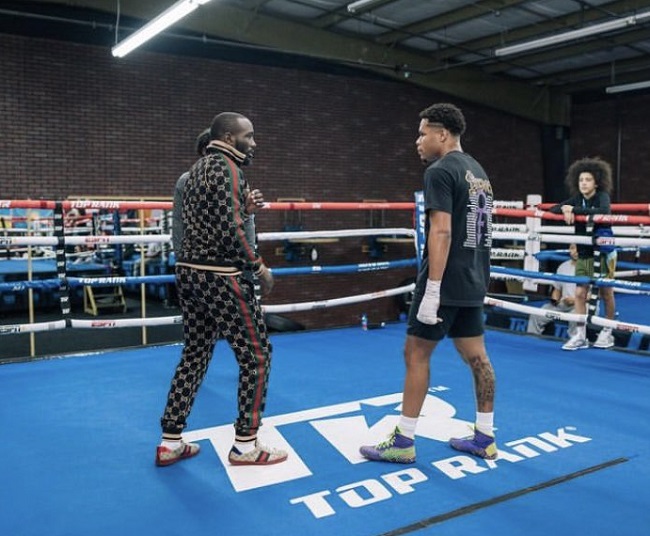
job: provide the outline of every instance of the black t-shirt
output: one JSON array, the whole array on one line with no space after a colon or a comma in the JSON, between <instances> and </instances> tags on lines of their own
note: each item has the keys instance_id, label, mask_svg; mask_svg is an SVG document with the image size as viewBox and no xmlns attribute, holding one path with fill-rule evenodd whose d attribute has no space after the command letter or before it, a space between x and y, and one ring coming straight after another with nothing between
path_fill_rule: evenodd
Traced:
<instances>
[{"instance_id":1,"label":"black t-shirt","mask_svg":"<svg viewBox=\"0 0 650 536\"><path fill-rule=\"evenodd\" d=\"M580 193L550 208L549 212L557 214L562 214L562 205L568 205L573 206L573 213L576 215L582 215L611 214L611 200L609 194L599 190L591 198L587 199ZM592 230L588 230L586 222L575 222L574 227L576 235L583 236L589 236L593 234L597 236L605 230L611 231L611 225L606 223L600 223L594 224ZM594 255L594 249L592 245L577 244L578 257L582 259L592 258Z\"/></svg>"},{"instance_id":2,"label":"black t-shirt","mask_svg":"<svg viewBox=\"0 0 650 536\"><path fill-rule=\"evenodd\" d=\"M483 304L490 278L490 251L492 240L492 221L493 193L491 184L482 166L471 155L454 150L430 165L424 173L424 207L427 214L425 229L425 237L429 234L429 210L442 211L452 215L452 233L450 250L447 265L442 279L441 292L441 304L456 306L479 306ZM421 267L418 277L426 279L428 275L428 248L425 244Z\"/></svg>"}]
</instances>

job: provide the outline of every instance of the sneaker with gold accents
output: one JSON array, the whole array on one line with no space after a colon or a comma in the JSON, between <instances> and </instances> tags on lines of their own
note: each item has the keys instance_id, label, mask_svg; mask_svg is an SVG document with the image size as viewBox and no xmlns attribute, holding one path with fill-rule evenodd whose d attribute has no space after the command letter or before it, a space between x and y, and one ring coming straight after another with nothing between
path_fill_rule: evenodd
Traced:
<instances>
[{"instance_id":1,"label":"sneaker with gold accents","mask_svg":"<svg viewBox=\"0 0 650 536\"><path fill-rule=\"evenodd\" d=\"M163 446L157 446L155 464L158 466L167 466L177 462L194 456L198 454L200 450L200 445L193 443L187 443L180 441L178 447L173 449Z\"/></svg>"},{"instance_id":2,"label":"sneaker with gold accents","mask_svg":"<svg viewBox=\"0 0 650 536\"><path fill-rule=\"evenodd\" d=\"M269 465L281 463L287 460L288 456L287 452L283 450L268 448L256 440L255 447L252 451L244 453L240 452L234 445L229 452L228 459L231 465Z\"/></svg>"}]
</instances>

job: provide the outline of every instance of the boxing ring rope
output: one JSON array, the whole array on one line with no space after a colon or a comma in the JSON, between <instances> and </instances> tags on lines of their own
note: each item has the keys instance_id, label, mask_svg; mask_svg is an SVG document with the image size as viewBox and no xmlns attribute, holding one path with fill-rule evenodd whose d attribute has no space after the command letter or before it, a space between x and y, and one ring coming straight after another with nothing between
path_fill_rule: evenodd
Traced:
<instances>
[{"instance_id":1,"label":"boxing ring rope","mask_svg":"<svg viewBox=\"0 0 650 536\"><path fill-rule=\"evenodd\" d=\"M640 226L637 230L629 227L614 227L618 232L631 238L610 237L593 240L589 237L570 235L572 227L549 226L537 225L532 231L528 224L493 223L493 239L539 243L546 242L565 244L574 243L629 247L636 252L650 248L650 239L646 239L650 217L616 214L587 217L576 216L578 221L615 223ZM32 246L55 247L63 245L82 246L155 243L166 244L172 239L170 234L142 234L142 226L137 236L118 235L86 236L66 235L62 237L30 236L0 236L0 246ZM81 320L68 318L59 321L0 326L0 334L52 331L69 327L87 329L152 326L180 324L181 316L108 320ZM118 211L133 210L170 210L173 203L162 201L20 201L0 201L0 208L31 208L45 210L69 210L75 208ZM508 278L537 282L569 280L581 284L596 284L645 294L650 292L650 284L616 280L580 278L493 266L491 272L495 279ZM258 240L265 241L390 235L414 238L417 232L412 229L392 228L326 231L267 232L258 234ZM315 310L360 302L412 292L414 285L405 286L347 297L292 304L263 305L264 312L275 313ZM265 204L264 210L414 210L415 203L357 202L349 203L270 202ZM417 266L417 258L396 261L354 264L335 266L309 266L272 269L273 276L360 272ZM83 278L65 277L70 287L85 286L108 286L128 284L174 283L174 274L152 276ZM496 201L493 215L498 216L562 221L564 217L540 209L548 206L540 204L532 209L524 209L521 201ZM538 308L487 296L486 305L531 315L545 316L564 321L584 321L589 316L570 313L549 313ZM594 315L588 318L596 326L607 326L623 331L650 334L650 326L608 320ZM61 283L59 279L37 281L0 283L0 290L21 291L38 288L55 288ZM532 256L539 260L543 259L542 252L531 255L529 251L494 247L491 252L493 260L525 260ZM642 204L612 205L626 212L649 212L650 205ZM646 275L650 267L628 263L635 267L625 275ZM160 230L164 227L145 227L146 231Z\"/></svg>"},{"instance_id":2,"label":"boxing ring rope","mask_svg":"<svg viewBox=\"0 0 650 536\"><path fill-rule=\"evenodd\" d=\"M639 212L646 213L650 216L650 204L640 203L615 203L610 205L612 212L625 213L634 213ZM538 208L542 210L546 210L556 205L556 203L538 203Z\"/></svg>"},{"instance_id":3,"label":"boxing ring rope","mask_svg":"<svg viewBox=\"0 0 650 536\"><path fill-rule=\"evenodd\" d=\"M181 316L110 320L89 320L67 319L62 321L5 326L0 333L14 333L35 332L68 328L109 328L179 324ZM385 236L414 238L414 229L390 228L283 233L260 233L257 240L296 240L332 237ZM417 266L417 258L398 261L365 263L339 266L315 266L271 269L275 276L291 275L364 272ZM66 246L88 246L116 244L168 243L172 237L168 234L129 236L71 236L66 234L62 239ZM175 283L174 275L143 276L137 277L65 278L70 287L85 286L101 287L127 284L164 283ZM156 209L169 210L173 204L166 202L75 201L59 203L60 207L71 209L78 208L104 210ZM412 291L412 286L386 290L320 302L309 305L292 305L266 306L278 311L304 310L365 301ZM305 205L292 203L292 209L334 210L405 210L412 210L415 203L309 203ZM0 237L0 246L61 246L61 237L30 236L26 237L8 237ZM0 290L9 288L15 292L31 288L56 288L60 279L29 282L26 286L13 283L0 284ZM0 207L51 209L57 204L47 201L0 201ZM283 210L288 208L286 203L269 204L264 208Z\"/></svg>"}]
</instances>

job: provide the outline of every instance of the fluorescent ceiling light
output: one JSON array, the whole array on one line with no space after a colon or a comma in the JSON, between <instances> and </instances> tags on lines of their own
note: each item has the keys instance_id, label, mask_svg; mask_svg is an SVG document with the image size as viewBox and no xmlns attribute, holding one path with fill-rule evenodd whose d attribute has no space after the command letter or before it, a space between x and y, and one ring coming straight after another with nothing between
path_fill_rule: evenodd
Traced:
<instances>
[{"instance_id":1,"label":"fluorescent ceiling light","mask_svg":"<svg viewBox=\"0 0 650 536\"><path fill-rule=\"evenodd\" d=\"M650 88L650 80L644 81L633 83L618 85L611 86L606 88L606 93L611 94Z\"/></svg>"},{"instance_id":2,"label":"fluorescent ceiling light","mask_svg":"<svg viewBox=\"0 0 650 536\"><path fill-rule=\"evenodd\" d=\"M495 49L494 54L498 57L519 53L578 39L584 37L595 35L624 28L635 25L645 19L650 18L650 12L645 12L639 14L581 28L576 30L570 31L531 41Z\"/></svg>"},{"instance_id":3,"label":"fluorescent ceiling light","mask_svg":"<svg viewBox=\"0 0 650 536\"><path fill-rule=\"evenodd\" d=\"M112 56L122 58L152 38L192 12L200 6L211 0L180 0L141 28L116 45L112 49Z\"/></svg>"},{"instance_id":4,"label":"fluorescent ceiling light","mask_svg":"<svg viewBox=\"0 0 650 536\"><path fill-rule=\"evenodd\" d=\"M358 10L373 5L381 0L358 0L347 5L347 9L349 13L354 13Z\"/></svg>"}]
</instances>

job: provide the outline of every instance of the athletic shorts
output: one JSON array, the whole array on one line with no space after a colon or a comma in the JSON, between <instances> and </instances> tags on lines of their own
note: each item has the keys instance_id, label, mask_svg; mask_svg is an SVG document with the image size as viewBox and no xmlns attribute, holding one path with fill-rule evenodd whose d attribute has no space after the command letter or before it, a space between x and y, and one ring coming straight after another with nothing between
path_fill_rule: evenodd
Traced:
<instances>
[{"instance_id":1,"label":"athletic shorts","mask_svg":"<svg viewBox=\"0 0 650 536\"><path fill-rule=\"evenodd\" d=\"M480 336L484 334L484 315L483 306L468 307L452 306L441 306L438 311L438 315L443 321L433 325L429 325L419 322L416 317L420 302L420 300L414 300L409 311L407 334L432 341L437 341L441 340L446 336L450 338L459 338Z\"/></svg>"},{"instance_id":2,"label":"athletic shorts","mask_svg":"<svg viewBox=\"0 0 650 536\"><path fill-rule=\"evenodd\" d=\"M610 279L614 279L617 259L617 251L613 251L601 256L601 268L599 277L605 277ZM594 258L593 258L579 259L576 261L575 274L577 276L594 277Z\"/></svg>"}]
</instances>

